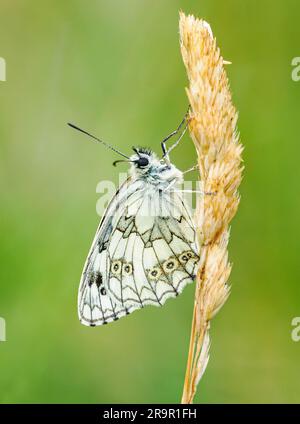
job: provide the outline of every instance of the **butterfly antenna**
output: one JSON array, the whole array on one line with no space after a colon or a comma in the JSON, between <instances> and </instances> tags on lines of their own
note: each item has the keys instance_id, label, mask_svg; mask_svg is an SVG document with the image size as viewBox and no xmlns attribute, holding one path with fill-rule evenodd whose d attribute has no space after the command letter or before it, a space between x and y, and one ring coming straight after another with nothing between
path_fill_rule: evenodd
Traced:
<instances>
[{"instance_id":1,"label":"butterfly antenna","mask_svg":"<svg viewBox=\"0 0 300 424\"><path fill-rule=\"evenodd\" d=\"M86 131L82 129L71 123L68 123L69 126L74 129L85 134L93 139L98 142L101 143L108 148L122 156L126 158L126 159L130 159L130 158L115 148L109 144L98 138Z\"/></svg>"},{"instance_id":2,"label":"butterfly antenna","mask_svg":"<svg viewBox=\"0 0 300 424\"><path fill-rule=\"evenodd\" d=\"M131 163L134 161L126 160L117 160L113 162L113 166L117 167L115 166L119 163Z\"/></svg>"}]
</instances>

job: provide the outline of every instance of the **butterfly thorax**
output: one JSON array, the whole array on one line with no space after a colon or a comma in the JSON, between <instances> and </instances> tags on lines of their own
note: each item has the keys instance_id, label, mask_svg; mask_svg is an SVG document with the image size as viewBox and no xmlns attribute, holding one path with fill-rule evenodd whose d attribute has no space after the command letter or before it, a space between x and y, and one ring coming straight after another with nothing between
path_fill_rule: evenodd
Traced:
<instances>
[{"instance_id":1,"label":"butterfly thorax","mask_svg":"<svg viewBox=\"0 0 300 424\"><path fill-rule=\"evenodd\" d=\"M130 157L132 164L130 169L130 173L133 179L139 179L156 186L160 189L163 189L167 187L172 183L172 185L181 183L183 179L183 175L181 171L177 169L174 165L158 158L155 153L147 149L140 148L134 150L138 153Z\"/></svg>"}]
</instances>

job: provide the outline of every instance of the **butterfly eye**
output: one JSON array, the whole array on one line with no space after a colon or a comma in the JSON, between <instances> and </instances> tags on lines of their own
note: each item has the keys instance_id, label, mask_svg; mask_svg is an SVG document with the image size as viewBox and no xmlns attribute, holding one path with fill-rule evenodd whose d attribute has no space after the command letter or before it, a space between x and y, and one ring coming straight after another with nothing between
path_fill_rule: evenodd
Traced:
<instances>
[{"instance_id":1,"label":"butterfly eye","mask_svg":"<svg viewBox=\"0 0 300 424\"><path fill-rule=\"evenodd\" d=\"M142 168L148 166L149 162L148 158L144 157L140 157L135 161L138 167Z\"/></svg>"}]
</instances>

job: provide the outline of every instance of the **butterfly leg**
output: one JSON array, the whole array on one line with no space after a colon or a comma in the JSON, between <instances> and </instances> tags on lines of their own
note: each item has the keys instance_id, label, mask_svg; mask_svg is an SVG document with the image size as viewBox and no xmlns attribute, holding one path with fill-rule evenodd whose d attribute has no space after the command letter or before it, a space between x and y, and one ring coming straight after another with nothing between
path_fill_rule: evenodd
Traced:
<instances>
[{"instance_id":1,"label":"butterfly leg","mask_svg":"<svg viewBox=\"0 0 300 424\"><path fill-rule=\"evenodd\" d=\"M197 165L199 164L195 165L192 167L188 169L182 173L183 175L190 172L195 170L198 169L199 169L199 165Z\"/></svg>"},{"instance_id":2,"label":"butterfly leg","mask_svg":"<svg viewBox=\"0 0 300 424\"><path fill-rule=\"evenodd\" d=\"M173 150L174 146L175 148L183 136L187 128L187 125L185 125L185 127L182 134L180 136L178 140L167 150L166 146L166 142L175 135L178 134L184 123L186 123L188 114L190 109L190 104L188 108L188 109L183 119L177 128L177 129L172 132L162 140L161 144L163 153L163 157L166 157L168 161L169 159L169 157L168 156L170 151Z\"/></svg>"},{"instance_id":3,"label":"butterfly leg","mask_svg":"<svg viewBox=\"0 0 300 424\"><path fill-rule=\"evenodd\" d=\"M217 194L217 192L206 192L199 190L172 190L173 192L188 193L198 193L204 195L202 194L206 195L213 196Z\"/></svg>"},{"instance_id":4,"label":"butterfly leg","mask_svg":"<svg viewBox=\"0 0 300 424\"><path fill-rule=\"evenodd\" d=\"M164 191L169 191L173 185L174 186L177 182L177 181L175 178L174 181L173 179L165 189L164 187Z\"/></svg>"}]
</instances>

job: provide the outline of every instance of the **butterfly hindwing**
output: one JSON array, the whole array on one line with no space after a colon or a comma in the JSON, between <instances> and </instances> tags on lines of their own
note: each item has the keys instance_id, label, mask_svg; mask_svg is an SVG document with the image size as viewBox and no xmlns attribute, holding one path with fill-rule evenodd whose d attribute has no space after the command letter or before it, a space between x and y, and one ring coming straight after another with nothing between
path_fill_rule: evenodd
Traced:
<instances>
[{"instance_id":1,"label":"butterfly hindwing","mask_svg":"<svg viewBox=\"0 0 300 424\"><path fill-rule=\"evenodd\" d=\"M161 306L168 298L177 296L182 291L186 284L193 281L198 261L197 248L195 244L195 231L185 203L180 195L171 191L163 192L159 195L148 186L143 192L143 196L133 216L128 207L123 214L111 235L109 253L111 267L107 281L109 295L118 304L127 308L133 307L138 308L148 305Z\"/></svg>"}]
</instances>

